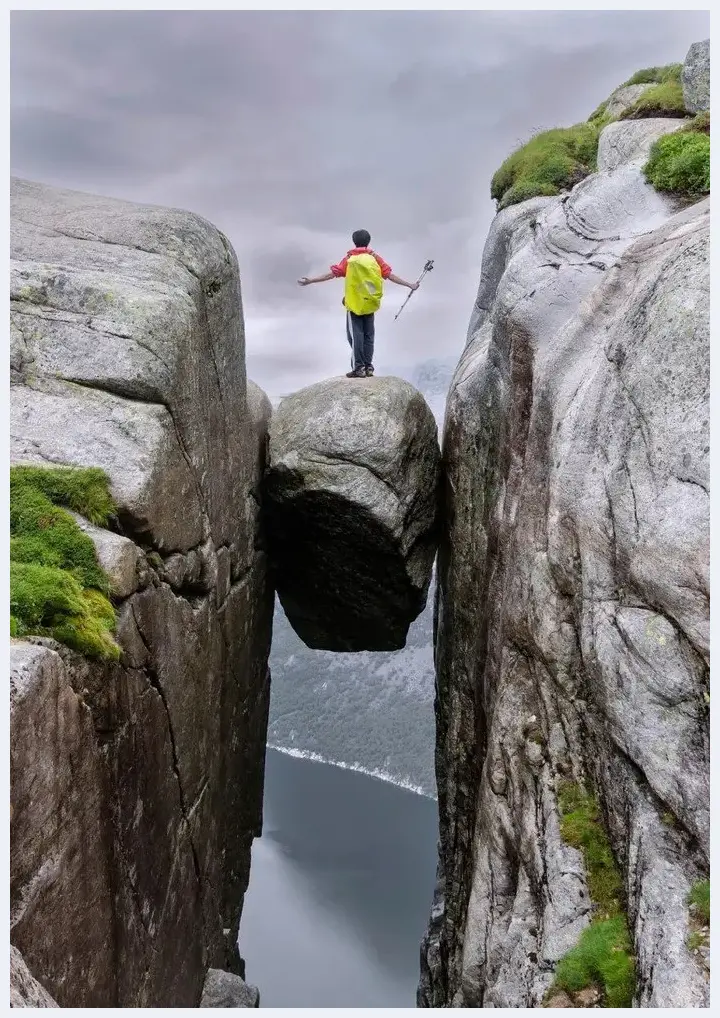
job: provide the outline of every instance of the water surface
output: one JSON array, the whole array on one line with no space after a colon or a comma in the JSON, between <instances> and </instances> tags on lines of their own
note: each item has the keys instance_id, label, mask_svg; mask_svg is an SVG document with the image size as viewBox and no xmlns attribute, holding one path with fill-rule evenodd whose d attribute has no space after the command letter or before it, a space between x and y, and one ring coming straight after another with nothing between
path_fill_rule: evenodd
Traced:
<instances>
[{"instance_id":1,"label":"water surface","mask_svg":"<svg viewBox=\"0 0 720 1018\"><path fill-rule=\"evenodd\" d=\"M240 929L240 950L247 963L247 980L261 989L261 1007L414 1007L419 971L419 946L429 914L436 865L437 803L372 777L267 750L264 834L253 845L251 876Z\"/></svg>"}]
</instances>

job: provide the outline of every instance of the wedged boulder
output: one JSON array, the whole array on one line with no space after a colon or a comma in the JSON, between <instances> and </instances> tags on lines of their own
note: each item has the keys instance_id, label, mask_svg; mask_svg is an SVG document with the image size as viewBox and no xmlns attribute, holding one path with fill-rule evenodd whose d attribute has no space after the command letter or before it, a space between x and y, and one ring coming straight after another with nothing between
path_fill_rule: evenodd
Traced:
<instances>
[{"instance_id":1,"label":"wedged boulder","mask_svg":"<svg viewBox=\"0 0 720 1018\"><path fill-rule=\"evenodd\" d=\"M248 984L238 975L224 970L210 968L207 973L201 1000L200 1007L259 1007L259 994L257 988Z\"/></svg>"},{"instance_id":2,"label":"wedged boulder","mask_svg":"<svg viewBox=\"0 0 720 1018\"><path fill-rule=\"evenodd\" d=\"M11 944L10 949L10 1007L28 1007L32 1008L51 1007L59 1007L51 996L33 976L26 964L21 953Z\"/></svg>"},{"instance_id":3,"label":"wedged boulder","mask_svg":"<svg viewBox=\"0 0 720 1018\"><path fill-rule=\"evenodd\" d=\"M270 428L270 464L264 487L266 517L276 588L290 624L310 648L339 651L392 650L404 647L409 625L424 608L436 546L440 465L436 421L422 396L408 383L393 376L359 380L333 378L304 389L281 401Z\"/></svg>"},{"instance_id":4,"label":"wedged boulder","mask_svg":"<svg viewBox=\"0 0 720 1018\"><path fill-rule=\"evenodd\" d=\"M709 110L710 106L710 40L706 39L692 44L685 58L682 71L682 83L685 108L690 112L696 113Z\"/></svg>"},{"instance_id":5,"label":"wedged boulder","mask_svg":"<svg viewBox=\"0 0 720 1018\"><path fill-rule=\"evenodd\" d=\"M62 1007L197 1007L208 966L238 971L237 934L253 839L262 828L263 771L269 694L268 656L274 596L268 578L258 499L267 443L268 399L246 379L239 272L232 247L211 224L187 212L140 205L13 180L11 187L11 462L104 467L119 511L105 529L76 518L93 542L111 583L121 661L90 660L50 641L14 641L11 653L11 936L33 973Z\"/></svg>"}]
</instances>

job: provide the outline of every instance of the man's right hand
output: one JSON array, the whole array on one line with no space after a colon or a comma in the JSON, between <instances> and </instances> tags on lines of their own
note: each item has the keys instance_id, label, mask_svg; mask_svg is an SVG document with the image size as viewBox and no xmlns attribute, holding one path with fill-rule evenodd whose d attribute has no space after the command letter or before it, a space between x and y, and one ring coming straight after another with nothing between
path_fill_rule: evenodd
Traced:
<instances>
[{"instance_id":1,"label":"man's right hand","mask_svg":"<svg viewBox=\"0 0 720 1018\"><path fill-rule=\"evenodd\" d=\"M311 280L307 277L301 277L301 278L297 280L298 284L298 285L303 286L309 285L310 281Z\"/></svg>"}]
</instances>

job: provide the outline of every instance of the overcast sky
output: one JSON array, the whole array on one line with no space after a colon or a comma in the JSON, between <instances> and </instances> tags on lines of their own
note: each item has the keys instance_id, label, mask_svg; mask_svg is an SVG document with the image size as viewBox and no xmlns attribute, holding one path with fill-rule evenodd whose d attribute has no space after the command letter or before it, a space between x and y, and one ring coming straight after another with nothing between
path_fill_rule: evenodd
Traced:
<instances>
[{"instance_id":1,"label":"overcast sky","mask_svg":"<svg viewBox=\"0 0 720 1018\"><path fill-rule=\"evenodd\" d=\"M396 324L392 317L408 291L391 286L377 322L377 371L460 354L478 280L483 243L495 208L489 197L490 177L508 153L536 130L583 121L608 93L640 67L683 60L690 43L710 35L707 12L158 12L27 12L11 14L12 173L35 180L140 201L187 208L207 217L229 237L239 256L244 297L249 374L273 396L348 369L340 281L301 290L295 282L300 275L322 273L348 249L353 229L368 228L374 246L401 276L415 279L429 256L437 265Z\"/></svg>"}]
</instances>

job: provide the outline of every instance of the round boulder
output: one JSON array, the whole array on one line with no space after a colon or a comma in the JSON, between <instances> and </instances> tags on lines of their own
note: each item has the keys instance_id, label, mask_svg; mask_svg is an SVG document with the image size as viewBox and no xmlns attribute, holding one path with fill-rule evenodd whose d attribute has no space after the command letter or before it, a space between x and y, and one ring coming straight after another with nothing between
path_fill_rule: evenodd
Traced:
<instances>
[{"instance_id":1,"label":"round boulder","mask_svg":"<svg viewBox=\"0 0 720 1018\"><path fill-rule=\"evenodd\" d=\"M362 379L333 378L298 391L281 402L270 426L269 468L265 478L264 503L269 549L279 598L292 627L309 648L338 651L391 650L404 648L408 627L424 608L437 542L440 459L436 423L428 405L414 386L394 376Z\"/></svg>"}]
</instances>

